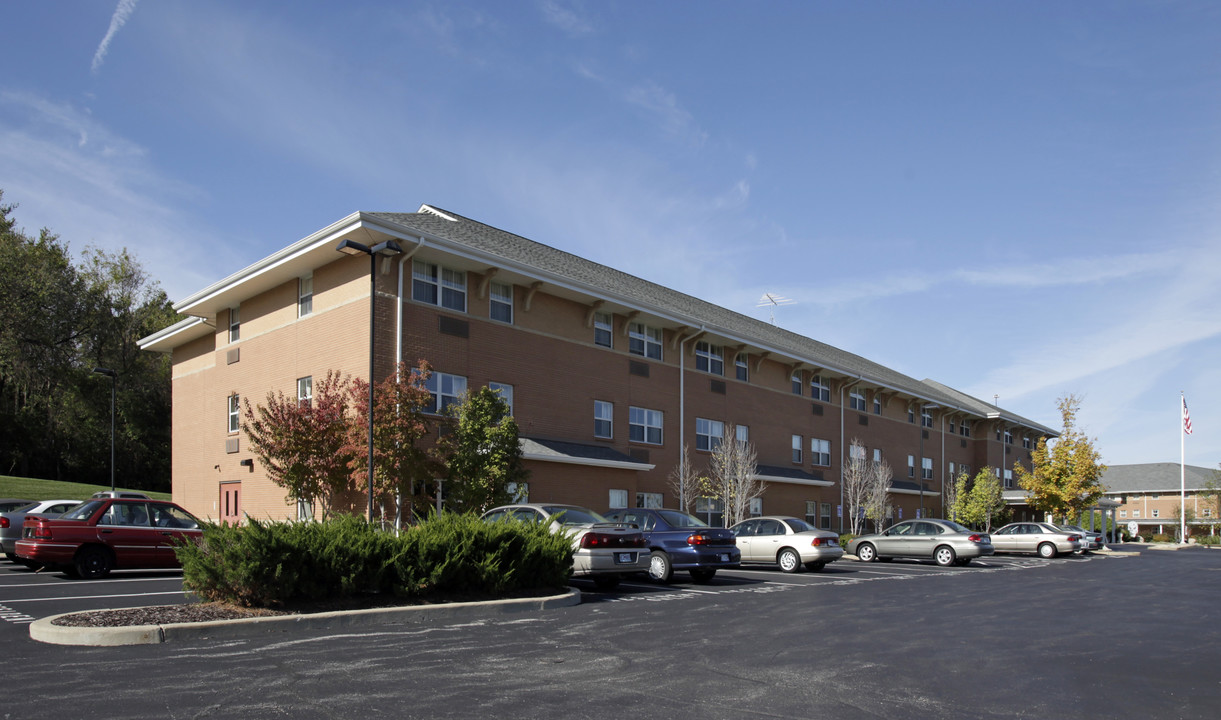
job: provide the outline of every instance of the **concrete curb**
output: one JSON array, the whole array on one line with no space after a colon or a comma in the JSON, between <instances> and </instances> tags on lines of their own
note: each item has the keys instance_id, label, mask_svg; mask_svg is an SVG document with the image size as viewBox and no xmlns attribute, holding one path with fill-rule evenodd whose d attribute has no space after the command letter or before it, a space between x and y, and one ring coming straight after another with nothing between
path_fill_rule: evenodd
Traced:
<instances>
[{"instance_id":1,"label":"concrete curb","mask_svg":"<svg viewBox=\"0 0 1221 720\"><path fill-rule=\"evenodd\" d=\"M53 620L69 613L51 616L37 620L29 625L30 638L49 644L87 646L110 646L155 644L176 640L211 639L242 639L257 635L305 631L336 630L439 621L474 619L530 612L577 605L581 603L581 591L570 587L566 593L540 598L524 598L476 602L467 602L262 617L191 623L113 627L77 627L54 625Z\"/></svg>"}]
</instances>

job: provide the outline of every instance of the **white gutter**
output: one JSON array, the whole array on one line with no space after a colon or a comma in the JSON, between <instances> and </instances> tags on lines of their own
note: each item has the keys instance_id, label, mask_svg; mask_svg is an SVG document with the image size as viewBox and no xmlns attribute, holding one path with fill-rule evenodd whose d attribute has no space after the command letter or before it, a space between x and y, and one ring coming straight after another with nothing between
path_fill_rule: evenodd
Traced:
<instances>
[{"instance_id":1,"label":"white gutter","mask_svg":"<svg viewBox=\"0 0 1221 720\"><path fill-rule=\"evenodd\" d=\"M528 460L597 467L634 470L639 471L650 471L657 467L653 464L619 461L599 460L531 453L523 453L522 458Z\"/></svg>"}]
</instances>

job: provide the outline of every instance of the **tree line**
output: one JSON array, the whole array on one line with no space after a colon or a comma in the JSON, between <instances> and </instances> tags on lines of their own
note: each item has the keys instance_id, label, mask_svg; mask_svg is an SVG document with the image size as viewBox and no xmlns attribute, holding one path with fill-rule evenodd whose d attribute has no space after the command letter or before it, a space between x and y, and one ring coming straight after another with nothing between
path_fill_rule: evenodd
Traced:
<instances>
[{"instance_id":1,"label":"tree line","mask_svg":"<svg viewBox=\"0 0 1221 720\"><path fill-rule=\"evenodd\" d=\"M67 243L45 228L31 236L17 226L13 204L5 204L0 189L0 305L5 315L0 327L0 474L107 485L110 481L111 377L92 372L98 367L115 371L115 477L117 486L162 491L170 490L170 442L171 390L169 357L139 350L136 341L178 320L166 295L126 249L115 253L87 247L78 259L73 257Z\"/></svg>"}]
</instances>

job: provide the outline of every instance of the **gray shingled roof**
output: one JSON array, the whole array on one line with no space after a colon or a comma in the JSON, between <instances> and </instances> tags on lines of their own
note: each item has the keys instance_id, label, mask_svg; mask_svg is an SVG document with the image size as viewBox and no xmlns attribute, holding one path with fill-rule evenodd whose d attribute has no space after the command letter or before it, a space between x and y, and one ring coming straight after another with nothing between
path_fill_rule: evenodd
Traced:
<instances>
[{"instance_id":1,"label":"gray shingled roof","mask_svg":"<svg viewBox=\"0 0 1221 720\"><path fill-rule=\"evenodd\" d=\"M1004 419L1025 425L1050 435L1057 435L1054 430L978 401L967 405L968 396L931 381L922 382L865 358L663 286L433 206L426 207L455 219L450 220L434 212L400 213L373 212L364 214L415 233L455 243L527 268L534 268L608 294L633 300L641 305L684 320L694 326L704 326L711 332L739 338L832 371L863 377L865 382L880 385L948 407L956 407L984 417L999 410Z\"/></svg>"},{"instance_id":2,"label":"gray shingled roof","mask_svg":"<svg viewBox=\"0 0 1221 720\"><path fill-rule=\"evenodd\" d=\"M1179 463L1156 463L1110 466L1102 476L1100 482L1107 492L1146 492L1153 491L1166 492L1179 491L1183 481ZM1216 473L1213 469L1187 465L1185 469L1185 483L1187 491L1202 489L1208 481L1214 477Z\"/></svg>"},{"instance_id":3,"label":"gray shingled roof","mask_svg":"<svg viewBox=\"0 0 1221 720\"><path fill-rule=\"evenodd\" d=\"M590 461L645 465L625 454L606 446L598 445L590 445L546 439L521 437L519 441L523 453L540 458L549 458L559 461Z\"/></svg>"}]
</instances>

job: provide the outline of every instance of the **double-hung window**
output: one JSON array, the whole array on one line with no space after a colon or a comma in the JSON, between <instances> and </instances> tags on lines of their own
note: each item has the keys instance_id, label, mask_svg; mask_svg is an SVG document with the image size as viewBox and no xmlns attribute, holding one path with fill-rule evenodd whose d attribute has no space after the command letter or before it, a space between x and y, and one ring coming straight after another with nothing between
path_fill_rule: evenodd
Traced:
<instances>
[{"instance_id":1,"label":"double-hung window","mask_svg":"<svg viewBox=\"0 0 1221 720\"><path fill-rule=\"evenodd\" d=\"M719 346L712 345L708 342L696 342L695 350L696 360L696 370L717 375L723 375L723 349Z\"/></svg>"},{"instance_id":2,"label":"double-hung window","mask_svg":"<svg viewBox=\"0 0 1221 720\"><path fill-rule=\"evenodd\" d=\"M467 390L467 382L466 377L437 372L433 372L428 378L426 385L431 397L430 405L425 411L436 414L441 414L450 406L459 402Z\"/></svg>"},{"instance_id":3,"label":"double-hung window","mask_svg":"<svg viewBox=\"0 0 1221 720\"><path fill-rule=\"evenodd\" d=\"M816 466L829 467L831 464L831 442L827 440L811 438L811 463Z\"/></svg>"},{"instance_id":4,"label":"double-hung window","mask_svg":"<svg viewBox=\"0 0 1221 720\"><path fill-rule=\"evenodd\" d=\"M830 396L830 390L828 386L822 383L821 375L813 375L810 380L811 392L811 398L825 402L829 402Z\"/></svg>"},{"instance_id":5,"label":"double-hung window","mask_svg":"<svg viewBox=\"0 0 1221 720\"><path fill-rule=\"evenodd\" d=\"M490 304L489 311L491 319L510 324L513 323L513 285L492 282L490 286Z\"/></svg>"},{"instance_id":6,"label":"double-hung window","mask_svg":"<svg viewBox=\"0 0 1221 720\"><path fill-rule=\"evenodd\" d=\"M915 458L911 455L907 455L907 471L908 477L913 478L915 477Z\"/></svg>"},{"instance_id":7,"label":"double-hung window","mask_svg":"<svg viewBox=\"0 0 1221 720\"><path fill-rule=\"evenodd\" d=\"M724 429L723 422L701 418L696 418L696 449L704 451L713 451L720 445L723 440Z\"/></svg>"},{"instance_id":8,"label":"double-hung window","mask_svg":"<svg viewBox=\"0 0 1221 720\"><path fill-rule=\"evenodd\" d=\"M740 353L735 356L735 363L736 379L745 382L749 380L748 361L748 356L744 353Z\"/></svg>"},{"instance_id":9,"label":"double-hung window","mask_svg":"<svg viewBox=\"0 0 1221 720\"><path fill-rule=\"evenodd\" d=\"M610 313L594 312L594 340L596 345L607 347L612 347L612 334L613 330L612 317Z\"/></svg>"},{"instance_id":10,"label":"double-hung window","mask_svg":"<svg viewBox=\"0 0 1221 720\"><path fill-rule=\"evenodd\" d=\"M736 441L742 444L749 442L749 426L740 424L735 426Z\"/></svg>"},{"instance_id":11,"label":"double-hung window","mask_svg":"<svg viewBox=\"0 0 1221 720\"><path fill-rule=\"evenodd\" d=\"M640 492L636 492L636 508L642 508L661 509L663 506L663 493Z\"/></svg>"},{"instance_id":12,"label":"double-hung window","mask_svg":"<svg viewBox=\"0 0 1221 720\"><path fill-rule=\"evenodd\" d=\"M229 309L228 342L230 343L237 342L240 338L240 306L235 306Z\"/></svg>"},{"instance_id":13,"label":"double-hung window","mask_svg":"<svg viewBox=\"0 0 1221 720\"><path fill-rule=\"evenodd\" d=\"M1004 474L1003 481L1005 489L1012 489L1014 481L1013 470L1009 469L1005 469Z\"/></svg>"},{"instance_id":14,"label":"double-hung window","mask_svg":"<svg viewBox=\"0 0 1221 720\"><path fill-rule=\"evenodd\" d=\"M514 413L513 396L514 385L496 382L489 382L488 386L492 391L496 392L505 403L507 407L507 415L512 417Z\"/></svg>"},{"instance_id":15,"label":"double-hung window","mask_svg":"<svg viewBox=\"0 0 1221 720\"><path fill-rule=\"evenodd\" d=\"M461 312L466 312L466 272L452 270L416 259L413 264L413 284L412 297L416 301L439 306Z\"/></svg>"},{"instance_id":16,"label":"double-hung window","mask_svg":"<svg viewBox=\"0 0 1221 720\"><path fill-rule=\"evenodd\" d=\"M931 480L933 477L933 458L925 458L921 457L921 478L924 480Z\"/></svg>"},{"instance_id":17,"label":"double-hung window","mask_svg":"<svg viewBox=\"0 0 1221 720\"><path fill-rule=\"evenodd\" d=\"M657 360L662 360L662 330L634 322L629 324L629 353Z\"/></svg>"},{"instance_id":18,"label":"double-hung window","mask_svg":"<svg viewBox=\"0 0 1221 720\"><path fill-rule=\"evenodd\" d=\"M864 393L860 391L851 391L849 395L849 403L850 409L865 412L866 410L866 399Z\"/></svg>"},{"instance_id":19,"label":"double-hung window","mask_svg":"<svg viewBox=\"0 0 1221 720\"><path fill-rule=\"evenodd\" d=\"M228 396L227 409L227 429L228 433L238 433L240 426L240 396L236 394Z\"/></svg>"},{"instance_id":20,"label":"double-hung window","mask_svg":"<svg viewBox=\"0 0 1221 720\"><path fill-rule=\"evenodd\" d=\"M298 279L298 317L304 317L312 314L313 280L312 273Z\"/></svg>"},{"instance_id":21,"label":"double-hung window","mask_svg":"<svg viewBox=\"0 0 1221 720\"><path fill-rule=\"evenodd\" d=\"M299 406L309 407L312 401L312 375L297 379L297 393Z\"/></svg>"},{"instance_id":22,"label":"double-hung window","mask_svg":"<svg viewBox=\"0 0 1221 720\"><path fill-rule=\"evenodd\" d=\"M969 422L966 420L962 420L960 427L960 434L964 437L971 437L971 430Z\"/></svg>"},{"instance_id":23,"label":"double-hung window","mask_svg":"<svg viewBox=\"0 0 1221 720\"><path fill-rule=\"evenodd\" d=\"M931 410L925 409L921 409L921 426L928 428L933 428L933 418Z\"/></svg>"},{"instance_id":24,"label":"double-hung window","mask_svg":"<svg viewBox=\"0 0 1221 720\"><path fill-rule=\"evenodd\" d=\"M791 376L791 384L792 394L801 395L803 394L802 387L801 371L794 371Z\"/></svg>"},{"instance_id":25,"label":"double-hung window","mask_svg":"<svg viewBox=\"0 0 1221 720\"><path fill-rule=\"evenodd\" d=\"M629 418L629 441L660 445L663 441L663 416L660 411L636 407L630 407Z\"/></svg>"},{"instance_id":26,"label":"double-hung window","mask_svg":"<svg viewBox=\"0 0 1221 720\"><path fill-rule=\"evenodd\" d=\"M803 439L801 435L795 434L791 436L792 462L798 464L802 463L802 451Z\"/></svg>"},{"instance_id":27,"label":"double-hung window","mask_svg":"<svg viewBox=\"0 0 1221 720\"><path fill-rule=\"evenodd\" d=\"M604 401L600 401L594 400L595 409L594 430L594 436L597 438L608 439L613 439L613 403Z\"/></svg>"}]
</instances>

